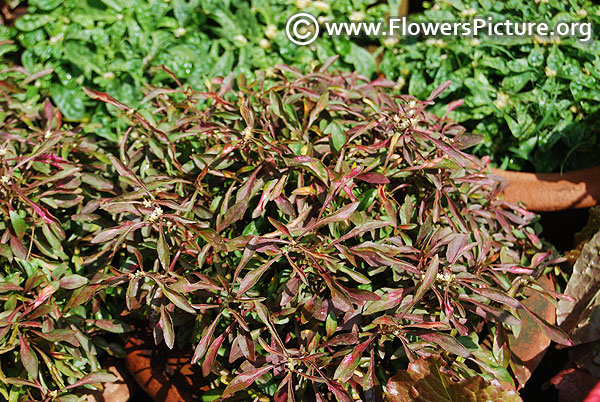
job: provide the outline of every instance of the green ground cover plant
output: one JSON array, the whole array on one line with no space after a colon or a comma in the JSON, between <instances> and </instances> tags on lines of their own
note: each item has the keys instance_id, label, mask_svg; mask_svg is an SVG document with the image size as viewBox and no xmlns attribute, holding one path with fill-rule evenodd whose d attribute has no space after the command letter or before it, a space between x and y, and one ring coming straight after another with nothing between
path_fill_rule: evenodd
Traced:
<instances>
[{"instance_id":1,"label":"green ground cover plant","mask_svg":"<svg viewBox=\"0 0 600 402\"><path fill-rule=\"evenodd\" d=\"M425 96L444 81L452 80L452 85L442 96L437 113L443 113L443 104L464 99L464 105L454 110L451 117L472 131L484 135L484 140L474 151L480 155L490 155L499 166L516 170L526 168L541 172L587 167L599 163L600 147L597 123L600 113L600 96L597 89L600 81L600 43L597 36L600 19L600 4L583 0L560 1L515 0L503 1L475 0L442 0L426 3L427 9L422 15L413 16L415 21L467 21L476 16L485 18L490 16L499 21L591 22L596 33L594 41L582 43L574 39L560 39L517 37L499 39L485 36L450 39L432 38L424 40L407 40L395 47L392 52L384 52L380 68L390 79L399 80L406 85L407 93L419 97Z\"/></svg>"},{"instance_id":2,"label":"green ground cover plant","mask_svg":"<svg viewBox=\"0 0 600 402\"><path fill-rule=\"evenodd\" d=\"M228 76L207 81L205 91L195 91L174 81L173 86L148 88L142 102L151 113L143 113L98 90L86 89L91 102L101 101L115 108L125 129L116 143L85 133L94 126L64 125L60 112L49 103L21 106L27 95L4 81L0 139L3 149L0 208L2 215L0 299L5 309L0 318L1 392L7 399L27 395L30 399L67 400L82 386L108 379L97 364L97 353L121 353L110 334L128 332L130 323L141 318L152 328L156 342L193 348L193 360L211 380L217 394L289 400L379 400L387 390L459 380L454 389L491 395L498 400L517 397L502 386L516 386L508 334L518 334L521 316L532 316L555 342L571 344L566 334L535 315L521 303L523 289L534 289L554 299L558 294L535 283L557 260L538 238L534 214L499 199L499 184L487 172L485 163L461 151L478 139L450 120L427 111L450 84L446 82L422 100L390 93L395 83L384 79L372 81L356 73L329 73L332 58L307 75L293 67L279 66L268 80ZM426 367L447 367L443 378L396 376L410 364Z\"/></svg>"}]
</instances>

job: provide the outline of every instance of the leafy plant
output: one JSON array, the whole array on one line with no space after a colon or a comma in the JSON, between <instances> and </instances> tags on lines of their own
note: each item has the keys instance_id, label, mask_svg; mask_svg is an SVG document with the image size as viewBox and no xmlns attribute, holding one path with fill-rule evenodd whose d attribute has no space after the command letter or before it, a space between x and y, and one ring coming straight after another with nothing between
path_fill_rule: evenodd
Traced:
<instances>
[{"instance_id":1,"label":"leafy plant","mask_svg":"<svg viewBox=\"0 0 600 402\"><path fill-rule=\"evenodd\" d=\"M407 39L383 54L380 69L388 77L406 85L409 93L417 97L424 97L443 82L451 80L453 85L440 97L443 101L433 110L440 114L444 112L443 105L464 98L464 105L454 110L449 116L469 129L484 136L484 141L476 149L476 154L492 156L494 162L502 167L519 170L533 167L537 173L588 166L598 163L598 130L595 124L599 115L600 98L596 89L600 79L600 44L597 40L597 31L600 15L600 5L585 0L540 2L532 0L514 0L497 2L472 0L436 1L424 4L429 8L422 14L414 17L416 22L466 21L476 16L483 18L490 16L499 21L509 20L515 22L545 21L553 24L559 22L590 22L596 31L593 41L585 43L565 38L559 40L544 38L512 37L495 38L486 36L453 38L448 40L432 38L419 40Z\"/></svg>"},{"instance_id":2,"label":"leafy plant","mask_svg":"<svg viewBox=\"0 0 600 402\"><path fill-rule=\"evenodd\" d=\"M91 259L110 264L111 285L122 284L126 308L148 318L156 340L168 346L194 344L193 362L201 364L204 375L218 379L223 398L237 393L281 399L292 398L349 401L354 396L377 401L387 380L413 360L433 354L453 357L452 369L461 377L498 378L514 386L508 333L518 332L521 314L531 315L556 342L571 343L563 332L530 312L519 300L523 289L530 288L555 297L534 282L553 261L535 234L533 214L499 199L499 184L486 172L485 163L460 151L477 140L447 118L439 118L425 110L451 83L436 89L423 101L388 94L394 83L383 78L372 82L356 73L327 74L332 59L306 76L294 67L278 66L271 80L213 79L202 93L188 89L151 88L144 99L152 105L152 113L143 114L102 92L86 89L87 94L120 110L130 127L121 139L118 155L108 157L119 174L118 194L84 207L90 219L103 221L90 240L101 249ZM494 348L479 345L488 336Z\"/></svg>"},{"instance_id":3,"label":"leafy plant","mask_svg":"<svg viewBox=\"0 0 600 402\"><path fill-rule=\"evenodd\" d=\"M35 103L10 82L0 82L0 262L0 300L2 307L0 315L0 394L6 401L29 400L51 400L59 396L62 401L78 400L67 395L77 388L114 380L114 375L101 371L98 355L103 349L120 356L122 348L99 336L106 331L121 332L128 327L106 320L108 305L96 303L84 305L82 298L92 293L104 277L95 264L84 264L82 255L93 252L85 239L95 225L83 224L77 217L84 205L108 189L94 164L97 158L105 158L94 142L86 138L80 127L76 129L62 122L62 114L49 103Z\"/></svg>"}]
</instances>

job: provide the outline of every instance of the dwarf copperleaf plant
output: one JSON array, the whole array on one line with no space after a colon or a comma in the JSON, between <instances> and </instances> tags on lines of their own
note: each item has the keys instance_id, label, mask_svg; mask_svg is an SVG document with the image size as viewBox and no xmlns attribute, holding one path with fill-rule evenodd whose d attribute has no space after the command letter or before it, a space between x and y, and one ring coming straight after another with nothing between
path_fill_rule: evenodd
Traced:
<instances>
[{"instance_id":1,"label":"dwarf copperleaf plant","mask_svg":"<svg viewBox=\"0 0 600 402\"><path fill-rule=\"evenodd\" d=\"M61 113L49 101L39 102L27 98L14 82L2 81L0 88L0 269L0 396L6 401L29 400L79 400L75 395L94 384L115 380L114 375L102 371L99 357L103 349L114 355L122 354L120 347L100 336L107 331L120 333L128 329L126 324L110 320L112 316L99 297L87 304L105 276L97 264L84 264L83 256L94 253L85 237L98 228L82 222L83 206L104 193L111 194L113 186L110 180L102 177L102 160L107 160L97 143L86 139L81 128L64 124Z\"/></svg>"},{"instance_id":2,"label":"dwarf copperleaf plant","mask_svg":"<svg viewBox=\"0 0 600 402\"><path fill-rule=\"evenodd\" d=\"M138 111L101 92L86 88L87 95L120 109L130 128L122 135L118 154L110 156L111 165L119 172L119 194L85 206L86 212L105 218L89 241L100 249L92 258L111 264L111 284L122 283L126 307L149 318L156 342L193 346L193 362L201 365L203 374L217 379L224 398L239 392L282 400L351 400L356 397L378 400L388 379L418 357L439 354L452 361L451 368L463 378L478 375L514 384L508 333L518 333L521 316L531 315L555 342L570 344L563 331L539 318L519 301L524 288L542 289L533 284L553 260L536 235L533 213L499 199L499 183L486 171L486 163L461 151L477 139L450 120L432 115L426 110L450 83L445 83L424 100L389 94L392 83L384 79L372 81L355 73L329 73L329 62L307 75L289 66L279 66L270 81L228 77L211 80L208 90L150 88L144 100L154 106L152 114ZM480 346L484 338L493 340L493 351Z\"/></svg>"}]
</instances>

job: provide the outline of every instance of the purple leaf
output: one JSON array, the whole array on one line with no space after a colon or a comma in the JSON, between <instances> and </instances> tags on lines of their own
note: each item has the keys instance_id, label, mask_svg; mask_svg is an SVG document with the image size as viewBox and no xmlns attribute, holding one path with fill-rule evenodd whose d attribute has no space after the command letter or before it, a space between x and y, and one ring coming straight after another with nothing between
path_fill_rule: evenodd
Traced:
<instances>
[{"instance_id":1,"label":"purple leaf","mask_svg":"<svg viewBox=\"0 0 600 402\"><path fill-rule=\"evenodd\" d=\"M97 371L86 376L72 384L65 387L60 390L61 392L69 389L85 385L100 383L113 382L117 381L117 377L113 374L108 372L101 371Z\"/></svg>"},{"instance_id":2,"label":"purple leaf","mask_svg":"<svg viewBox=\"0 0 600 402\"><path fill-rule=\"evenodd\" d=\"M169 349L172 349L174 345L175 336L174 332L173 323L169 312L165 309L164 305L161 305L160 310L160 324L162 328L163 332L163 336L166 344Z\"/></svg>"},{"instance_id":3,"label":"purple leaf","mask_svg":"<svg viewBox=\"0 0 600 402\"><path fill-rule=\"evenodd\" d=\"M223 343L225 339L226 333L223 333L216 338L208 349L207 353L202 365L202 373L205 377L209 375L213 370L215 365L215 360L219 349Z\"/></svg>"},{"instance_id":4,"label":"purple leaf","mask_svg":"<svg viewBox=\"0 0 600 402\"><path fill-rule=\"evenodd\" d=\"M272 365L269 365L256 369L244 372L234 378L229 384L223 392L221 396L222 398L226 398L232 395L241 390L249 387L257 379L269 371L275 366Z\"/></svg>"},{"instance_id":5,"label":"purple leaf","mask_svg":"<svg viewBox=\"0 0 600 402\"><path fill-rule=\"evenodd\" d=\"M258 268L254 269L247 273L245 277L241 280L239 288L237 292L238 296L243 294L254 286L259 280L262 276L270 267L274 263L278 261L282 254L280 254L268 261Z\"/></svg>"},{"instance_id":6,"label":"purple leaf","mask_svg":"<svg viewBox=\"0 0 600 402\"><path fill-rule=\"evenodd\" d=\"M217 324L218 324L221 313L220 312L208 328L205 333L202 337L196 348L193 356L191 361L193 365L202 358L206 352L210 343L212 340L213 334Z\"/></svg>"},{"instance_id":7,"label":"purple leaf","mask_svg":"<svg viewBox=\"0 0 600 402\"><path fill-rule=\"evenodd\" d=\"M20 331L17 331L18 333L20 352L20 357L21 361L27 372L32 379L36 380L38 375L38 362L37 355L31 349L26 339L23 338Z\"/></svg>"},{"instance_id":8,"label":"purple leaf","mask_svg":"<svg viewBox=\"0 0 600 402\"><path fill-rule=\"evenodd\" d=\"M334 374L333 378L342 382L348 382L353 375L354 372L358 366L363 352L370 343L371 343L372 339L369 339L354 348L351 353L345 356L342 361L337 368Z\"/></svg>"}]
</instances>

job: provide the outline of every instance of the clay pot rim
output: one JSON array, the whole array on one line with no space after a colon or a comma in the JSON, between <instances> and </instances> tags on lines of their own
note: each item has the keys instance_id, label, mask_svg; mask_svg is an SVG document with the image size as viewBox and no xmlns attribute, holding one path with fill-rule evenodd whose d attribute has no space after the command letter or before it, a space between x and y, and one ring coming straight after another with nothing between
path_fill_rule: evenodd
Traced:
<instances>
[{"instance_id":1,"label":"clay pot rim","mask_svg":"<svg viewBox=\"0 0 600 402\"><path fill-rule=\"evenodd\" d=\"M565 172L545 173L518 172L494 168L490 168L491 173L504 179L507 183L503 193L506 201L513 203L523 202L529 210L539 212L559 211L572 209L587 208L597 205L600 201L600 165L588 168Z\"/></svg>"}]
</instances>

